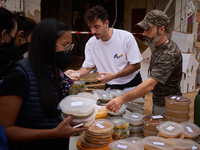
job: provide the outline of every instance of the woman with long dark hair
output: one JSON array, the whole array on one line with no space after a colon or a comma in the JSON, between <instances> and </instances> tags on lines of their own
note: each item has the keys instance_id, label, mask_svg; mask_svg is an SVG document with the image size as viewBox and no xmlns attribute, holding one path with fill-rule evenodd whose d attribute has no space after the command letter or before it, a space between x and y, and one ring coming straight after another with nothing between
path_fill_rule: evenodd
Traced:
<instances>
[{"instance_id":1,"label":"woman with long dark hair","mask_svg":"<svg viewBox=\"0 0 200 150\"><path fill-rule=\"evenodd\" d=\"M17 144L19 149L28 150L42 150L53 149L64 150L69 149L69 137L75 132L79 132L84 130L87 128L72 128L69 124L72 118L71 116L62 121L59 117L60 113L57 109L57 105L61 99L68 95L69 87L72 85L73 81L64 74L61 70L67 68L72 60L72 55L71 51L73 47L70 29L66 24L54 19L44 19L36 26L32 34L30 45L29 56L17 62L16 67L0 84L0 122L4 127L10 149L12 149L13 144Z\"/></svg>"}]
</instances>

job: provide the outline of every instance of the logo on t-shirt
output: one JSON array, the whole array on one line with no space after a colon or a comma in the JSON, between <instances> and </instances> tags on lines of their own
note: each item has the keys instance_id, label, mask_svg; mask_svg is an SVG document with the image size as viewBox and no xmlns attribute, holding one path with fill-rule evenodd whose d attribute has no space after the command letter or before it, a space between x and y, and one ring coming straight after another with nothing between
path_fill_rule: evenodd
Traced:
<instances>
[{"instance_id":1,"label":"logo on t-shirt","mask_svg":"<svg viewBox=\"0 0 200 150\"><path fill-rule=\"evenodd\" d=\"M117 52L114 56L114 58L117 58L118 59L122 57L123 55L124 54L118 55Z\"/></svg>"}]
</instances>

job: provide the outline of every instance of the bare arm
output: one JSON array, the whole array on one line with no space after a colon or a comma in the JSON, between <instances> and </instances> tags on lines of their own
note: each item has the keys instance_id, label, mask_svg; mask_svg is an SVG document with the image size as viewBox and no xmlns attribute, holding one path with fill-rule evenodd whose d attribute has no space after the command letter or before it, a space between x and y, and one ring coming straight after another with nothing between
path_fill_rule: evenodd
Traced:
<instances>
[{"instance_id":1,"label":"bare arm","mask_svg":"<svg viewBox=\"0 0 200 150\"><path fill-rule=\"evenodd\" d=\"M152 78L148 78L148 79L140 84L135 88L131 91L124 94L119 97L117 97L111 100L106 106L106 108L114 112L118 112L122 104L123 104L130 101L143 96L152 90L153 90L156 85L158 81L156 81L156 80Z\"/></svg>"},{"instance_id":2,"label":"bare arm","mask_svg":"<svg viewBox=\"0 0 200 150\"><path fill-rule=\"evenodd\" d=\"M72 117L71 116L62 121L56 128L50 129L31 129L15 126L15 122L21 106L22 102L22 98L23 97L14 95L12 96L1 96L0 99L0 124L3 125L5 130L8 142L21 144L19 143L26 143L32 141L44 139L51 139L60 137L61 138L67 138L71 136L75 132L79 132L84 130L87 128L72 128L69 124L69 123L72 119Z\"/></svg>"},{"instance_id":3,"label":"bare arm","mask_svg":"<svg viewBox=\"0 0 200 150\"><path fill-rule=\"evenodd\" d=\"M107 82L114 79L128 75L138 70L139 68L140 70L140 63L136 63L138 64L133 64L129 65L122 70L116 73L109 73L107 72L99 73L99 77L97 79L100 81Z\"/></svg>"}]
</instances>

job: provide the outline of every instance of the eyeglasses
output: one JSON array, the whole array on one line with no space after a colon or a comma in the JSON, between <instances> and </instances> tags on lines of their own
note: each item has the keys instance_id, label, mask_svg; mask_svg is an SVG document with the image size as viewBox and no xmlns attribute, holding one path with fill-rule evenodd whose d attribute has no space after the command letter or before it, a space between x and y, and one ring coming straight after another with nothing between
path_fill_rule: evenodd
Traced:
<instances>
[{"instance_id":1,"label":"eyeglasses","mask_svg":"<svg viewBox=\"0 0 200 150\"><path fill-rule=\"evenodd\" d=\"M67 54L70 50L71 52L74 46L74 44L68 44L64 46L56 43L56 45L63 47L64 47L64 51L61 51L66 54L66 52Z\"/></svg>"}]
</instances>

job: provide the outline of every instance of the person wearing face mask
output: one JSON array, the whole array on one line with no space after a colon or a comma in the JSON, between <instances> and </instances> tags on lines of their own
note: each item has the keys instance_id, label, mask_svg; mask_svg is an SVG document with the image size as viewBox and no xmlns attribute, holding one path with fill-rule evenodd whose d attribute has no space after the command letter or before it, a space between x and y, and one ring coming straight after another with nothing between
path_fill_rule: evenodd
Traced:
<instances>
[{"instance_id":1,"label":"person wearing face mask","mask_svg":"<svg viewBox=\"0 0 200 150\"><path fill-rule=\"evenodd\" d=\"M13 69L15 63L19 60L23 58L19 48L18 47L14 45L16 36L17 28L17 24L15 20L14 15L8 10L4 8L0 8L0 21L1 19L0 28L0 80L7 75L10 70Z\"/></svg>"},{"instance_id":2,"label":"person wearing face mask","mask_svg":"<svg viewBox=\"0 0 200 150\"><path fill-rule=\"evenodd\" d=\"M153 44L155 46L152 52L149 69L149 78L145 81L138 85L136 88L129 92L122 95L122 96L112 99L106 106L106 108L112 111L117 112L120 108L122 104L135 99L144 95L153 90L153 110L152 114L159 114L164 115L165 109L164 107L165 103L165 96L172 95L182 95L180 89L180 85L182 74L182 57L181 52L175 42L169 39L166 35L166 28L170 21L169 20L167 15L163 12L159 10L151 10L145 17L142 21L137 24L140 27L144 29L143 35L145 39L149 44Z\"/></svg>"},{"instance_id":3,"label":"person wearing face mask","mask_svg":"<svg viewBox=\"0 0 200 150\"><path fill-rule=\"evenodd\" d=\"M17 22L17 27L18 25L16 37L15 44L16 45L20 48L21 52L21 54L23 54L24 55L27 51L28 53L28 48L31 37L31 35L37 23L32 19L28 17L25 17L25 13L22 11L23 12L18 12L14 14L15 18L15 19Z\"/></svg>"},{"instance_id":4,"label":"person wearing face mask","mask_svg":"<svg viewBox=\"0 0 200 150\"><path fill-rule=\"evenodd\" d=\"M72 60L72 55L71 50L73 49L72 36L69 26L57 20L47 18L37 24L32 34L31 39L28 57L21 60L16 63L16 66L9 75L0 82L0 125L4 125L5 132L8 140L8 144L10 149L17 146L18 150L56 150L54 149L63 150L69 150L69 137L75 132L80 132L87 129L83 127L73 128L70 124L72 117L70 116L63 120L60 119L60 112L57 108L58 103L65 97L68 96L70 87L74 82L62 72L62 69L68 67Z\"/></svg>"}]
</instances>

